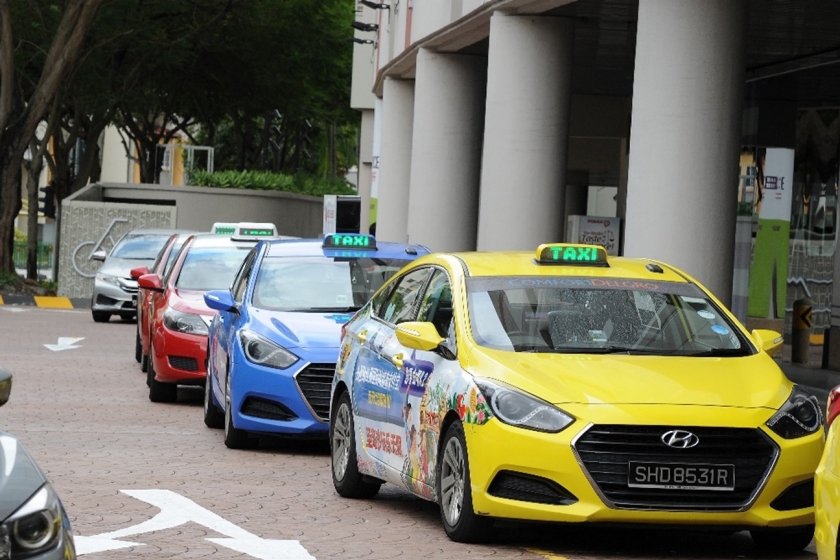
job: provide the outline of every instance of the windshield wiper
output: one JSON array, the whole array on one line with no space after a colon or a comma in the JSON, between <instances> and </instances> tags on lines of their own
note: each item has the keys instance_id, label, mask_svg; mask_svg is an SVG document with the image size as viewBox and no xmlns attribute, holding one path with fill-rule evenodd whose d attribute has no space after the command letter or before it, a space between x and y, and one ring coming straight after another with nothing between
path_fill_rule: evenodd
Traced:
<instances>
[{"instance_id":1,"label":"windshield wiper","mask_svg":"<svg viewBox=\"0 0 840 560\"><path fill-rule=\"evenodd\" d=\"M328 313L347 313L354 312L358 311L361 307L311 307L313 308L298 309L290 310L293 311L299 312Z\"/></svg>"},{"instance_id":2,"label":"windshield wiper","mask_svg":"<svg viewBox=\"0 0 840 560\"><path fill-rule=\"evenodd\" d=\"M674 354L679 356L694 357L721 357L744 356L749 355L741 348L719 348L717 349L711 349L697 352L682 354Z\"/></svg>"}]
</instances>

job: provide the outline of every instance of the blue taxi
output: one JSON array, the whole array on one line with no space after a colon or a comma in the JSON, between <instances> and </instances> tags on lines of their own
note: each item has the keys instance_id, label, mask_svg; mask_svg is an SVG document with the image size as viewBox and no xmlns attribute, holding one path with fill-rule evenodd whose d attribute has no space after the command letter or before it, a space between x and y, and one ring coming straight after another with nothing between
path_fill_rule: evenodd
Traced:
<instances>
[{"instance_id":1,"label":"blue taxi","mask_svg":"<svg viewBox=\"0 0 840 560\"><path fill-rule=\"evenodd\" d=\"M224 428L224 442L228 448L249 448L255 445L260 434L327 437L329 428L330 389L338 356L343 326L389 278L411 261L430 252L427 247L377 241L373 236L356 234L331 234L320 240L272 240L259 243L245 259L229 290L210 291L203 296L206 304L218 312L210 325L204 403L204 422L210 428Z\"/></svg>"}]
</instances>

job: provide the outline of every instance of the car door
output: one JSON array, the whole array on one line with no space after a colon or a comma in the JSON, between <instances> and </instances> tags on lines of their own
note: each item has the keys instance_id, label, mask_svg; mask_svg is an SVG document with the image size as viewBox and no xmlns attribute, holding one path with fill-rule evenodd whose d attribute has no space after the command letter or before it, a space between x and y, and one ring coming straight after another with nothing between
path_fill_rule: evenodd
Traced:
<instances>
[{"instance_id":1,"label":"car door","mask_svg":"<svg viewBox=\"0 0 840 560\"><path fill-rule=\"evenodd\" d=\"M404 408L404 396L400 391L403 379L402 367L405 350L397 341L394 326L414 319L422 290L431 274L432 267L422 267L408 272L396 280L396 285L384 300L372 302L371 316L358 334L360 347L353 374L352 389L362 447L371 458L386 467L386 476L390 482L400 484L403 464L407 454Z\"/></svg>"},{"instance_id":2,"label":"car door","mask_svg":"<svg viewBox=\"0 0 840 560\"><path fill-rule=\"evenodd\" d=\"M214 332L213 349L211 353L213 361L214 383L217 393L218 402L224 403L224 389L229 371L233 366L230 360L233 348L236 343L236 334L243 321L247 319L247 311L245 307L245 298L250 276L254 270L257 254L256 250L252 250L244 261L233 281L230 290L235 306L235 310L219 311L214 319Z\"/></svg>"}]
</instances>

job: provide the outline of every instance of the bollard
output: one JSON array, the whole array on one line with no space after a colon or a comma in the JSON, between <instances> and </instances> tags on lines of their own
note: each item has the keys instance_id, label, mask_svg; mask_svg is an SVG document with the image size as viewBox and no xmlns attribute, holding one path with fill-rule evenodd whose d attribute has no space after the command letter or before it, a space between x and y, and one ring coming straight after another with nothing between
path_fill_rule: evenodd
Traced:
<instances>
[{"instance_id":1,"label":"bollard","mask_svg":"<svg viewBox=\"0 0 840 560\"><path fill-rule=\"evenodd\" d=\"M809 360L809 355L811 328L811 318L813 303L809 298L805 297L795 301L793 307L792 340L791 359L792 363L796 363L807 364Z\"/></svg>"}]
</instances>

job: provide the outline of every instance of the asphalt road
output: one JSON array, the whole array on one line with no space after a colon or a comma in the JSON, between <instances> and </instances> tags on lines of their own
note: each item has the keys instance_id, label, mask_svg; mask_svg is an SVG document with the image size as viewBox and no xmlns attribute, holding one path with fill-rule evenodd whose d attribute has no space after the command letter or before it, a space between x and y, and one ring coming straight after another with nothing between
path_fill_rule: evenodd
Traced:
<instances>
[{"instance_id":1,"label":"asphalt road","mask_svg":"<svg viewBox=\"0 0 840 560\"><path fill-rule=\"evenodd\" d=\"M203 426L201 390L181 389L177 404L151 404L143 375L134 359L134 323L93 323L89 311L0 306L0 365L14 373L11 401L0 410L0 427L20 437L56 487L70 515L80 554L90 559L167 558L357 559L424 558L573 559L686 558L708 559L761 558L813 559L813 543L805 552L785 555L757 551L747 533L726 536L687 531L630 530L501 524L488 545L466 545L450 542L442 530L437 506L386 485L374 500L362 501L340 499L332 488L327 444L264 439L256 451L232 451L224 446L221 432Z\"/></svg>"}]
</instances>

